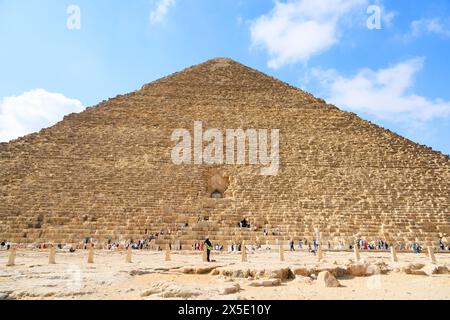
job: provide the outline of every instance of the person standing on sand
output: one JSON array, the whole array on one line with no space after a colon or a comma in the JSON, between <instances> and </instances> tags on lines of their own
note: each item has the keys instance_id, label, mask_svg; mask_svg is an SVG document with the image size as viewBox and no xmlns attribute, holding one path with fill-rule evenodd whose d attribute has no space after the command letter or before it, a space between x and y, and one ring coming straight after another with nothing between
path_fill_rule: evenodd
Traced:
<instances>
[{"instance_id":1,"label":"person standing on sand","mask_svg":"<svg viewBox=\"0 0 450 320\"><path fill-rule=\"evenodd\" d=\"M317 241L314 239L313 244L314 249L313 250L314 256L316 256L318 250L318 246L319 246Z\"/></svg>"},{"instance_id":2,"label":"person standing on sand","mask_svg":"<svg viewBox=\"0 0 450 320\"><path fill-rule=\"evenodd\" d=\"M206 245L207 255L207 261L210 262L210 254L212 247L212 245L209 239L209 238L208 236L204 242L205 247Z\"/></svg>"}]
</instances>

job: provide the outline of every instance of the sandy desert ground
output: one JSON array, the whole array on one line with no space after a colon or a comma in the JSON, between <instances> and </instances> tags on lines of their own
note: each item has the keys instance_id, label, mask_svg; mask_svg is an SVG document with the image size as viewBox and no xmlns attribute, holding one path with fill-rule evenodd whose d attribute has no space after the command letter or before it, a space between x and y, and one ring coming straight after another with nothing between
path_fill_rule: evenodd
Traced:
<instances>
[{"instance_id":1,"label":"sandy desert ground","mask_svg":"<svg viewBox=\"0 0 450 320\"><path fill-rule=\"evenodd\" d=\"M391 262L390 253L372 252L362 252L360 261L356 264L353 252L327 252L320 264L312 254L304 252L285 252L285 261L281 262L279 252L275 250L266 250L248 253L248 262L241 262L241 253L212 254L212 258L217 261L212 263L202 262L202 252L171 252L171 261L165 261L165 252L133 251L131 263L126 263L126 252L115 252L96 250L93 264L87 264L88 251L80 250L74 253L56 252L56 264L48 265L48 251L18 250L15 266L6 267L9 252L0 251L0 299L80 299L84 300L101 299L201 299L243 300L248 299L284 299L288 300L329 299L450 299L450 254L436 254L437 264L431 264L426 254L398 253L399 263ZM334 284L335 275L340 287L326 287Z\"/></svg>"}]
</instances>

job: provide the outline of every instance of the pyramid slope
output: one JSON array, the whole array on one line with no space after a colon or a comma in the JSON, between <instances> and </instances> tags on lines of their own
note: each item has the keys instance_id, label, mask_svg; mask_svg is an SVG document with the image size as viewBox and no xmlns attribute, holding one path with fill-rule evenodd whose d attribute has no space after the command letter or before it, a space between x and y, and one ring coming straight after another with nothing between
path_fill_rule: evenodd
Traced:
<instances>
[{"instance_id":1,"label":"pyramid slope","mask_svg":"<svg viewBox=\"0 0 450 320\"><path fill-rule=\"evenodd\" d=\"M176 241L189 245L207 235L221 243L243 239L248 240L272 241L276 238L311 238L317 227L328 241L350 241L358 234L372 240L381 239L409 242L414 240L433 241L442 233L450 233L450 162L448 156L412 142L284 83L229 59L221 58L211 60L143 86L140 90L108 100L79 114L72 114L53 127L0 146L0 238L26 243L50 241L71 243L90 235L100 241L141 237L146 229L154 233L162 228L179 230L158 239L160 243ZM178 166L173 164L170 157L172 147L171 134L175 128L192 129L194 121L202 120L205 128L275 128L280 129L280 172L274 177L260 176L256 166ZM227 185L224 199L212 199L209 186L212 176L222 176ZM245 216L256 229L244 230L236 227ZM262 229L278 230L282 235L264 237Z\"/></svg>"}]
</instances>

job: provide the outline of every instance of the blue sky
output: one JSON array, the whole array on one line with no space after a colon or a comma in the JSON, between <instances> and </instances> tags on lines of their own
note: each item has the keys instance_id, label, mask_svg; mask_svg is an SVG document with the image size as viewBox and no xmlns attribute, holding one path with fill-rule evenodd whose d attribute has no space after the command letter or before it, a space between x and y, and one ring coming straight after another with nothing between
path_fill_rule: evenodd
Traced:
<instances>
[{"instance_id":1,"label":"blue sky","mask_svg":"<svg viewBox=\"0 0 450 320\"><path fill-rule=\"evenodd\" d=\"M256 0L71 0L0 0L0 141L6 141L51 125L70 112L78 112L107 98L138 89L143 85L166 75L214 57L229 57L319 96L345 110L351 111L413 140L450 155L450 2L446 0L420 1L390 0ZM380 18L380 28L368 28L367 21L371 17ZM373 5L380 9L380 16L366 11ZM80 13L69 10L74 4Z\"/></svg>"}]
</instances>

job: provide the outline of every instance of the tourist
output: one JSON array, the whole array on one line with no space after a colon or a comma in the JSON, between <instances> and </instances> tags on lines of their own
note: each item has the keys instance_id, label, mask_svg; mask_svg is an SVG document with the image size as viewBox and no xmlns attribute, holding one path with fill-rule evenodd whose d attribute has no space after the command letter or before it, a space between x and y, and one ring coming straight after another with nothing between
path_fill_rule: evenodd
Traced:
<instances>
[{"instance_id":1,"label":"tourist","mask_svg":"<svg viewBox=\"0 0 450 320\"><path fill-rule=\"evenodd\" d=\"M244 218L239 224L241 228L250 228L250 224L248 224L247 220Z\"/></svg>"},{"instance_id":2,"label":"tourist","mask_svg":"<svg viewBox=\"0 0 450 320\"><path fill-rule=\"evenodd\" d=\"M209 239L209 238L208 236L204 242L205 247L206 245L207 255L207 261L210 262L210 254L212 247L212 245Z\"/></svg>"},{"instance_id":3,"label":"tourist","mask_svg":"<svg viewBox=\"0 0 450 320\"><path fill-rule=\"evenodd\" d=\"M290 251L295 251L294 245L294 241L292 238L290 241Z\"/></svg>"},{"instance_id":4,"label":"tourist","mask_svg":"<svg viewBox=\"0 0 450 320\"><path fill-rule=\"evenodd\" d=\"M314 255L316 255L318 250L318 242L314 239L313 243L314 249Z\"/></svg>"},{"instance_id":5,"label":"tourist","mask_svg":"<svg viewBox=\"0 0 450 320\"><path fill-rule=\"evenodd\" d=\"M418 243L414 242L412 246L412 249L414 253L420 254L422 250L421 246Z\"/></svg>"},{"instance_id":6,"label":"tourist","mask_svg":"<svg viewBox=\"0 0 450 320\"><path fill-rule=\"evenodd\" d=\"M439 247L441 251L444 251L445 250L445 246L442 241L442 239L440 239L439 242Z\"/></svg>"},{"instance_id":7,"label":"tourist","mask_svg":"<svg viewBox=\"0 0 450 320\"><path fill-rule=\"evenodd\" d=\"M302 240L299 240L298 243L298 249L301 250L302 248Z\"/></svg>"}]
</instances>

